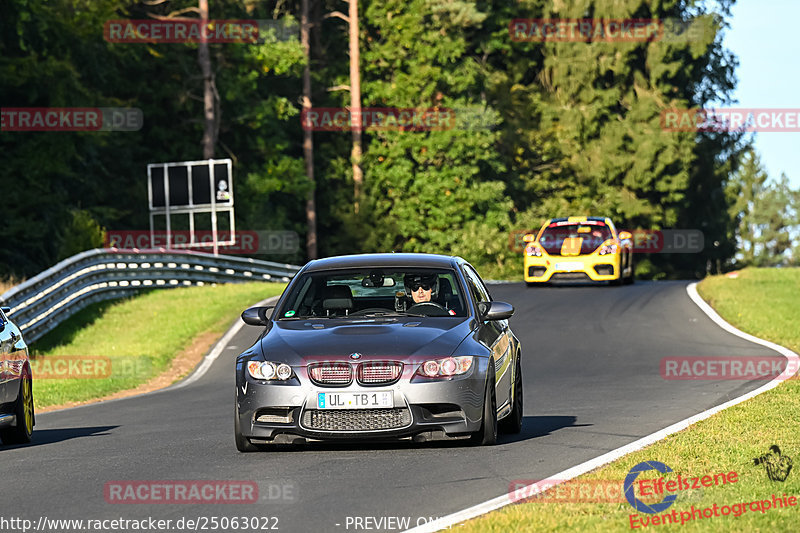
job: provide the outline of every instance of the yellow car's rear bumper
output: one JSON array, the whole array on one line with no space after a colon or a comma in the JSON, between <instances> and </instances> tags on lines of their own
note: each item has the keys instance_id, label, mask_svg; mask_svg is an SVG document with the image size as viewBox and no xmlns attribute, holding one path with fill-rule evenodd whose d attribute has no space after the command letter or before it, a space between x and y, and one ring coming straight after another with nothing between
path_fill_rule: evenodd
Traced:
<instances>
[{"instance_id":1,"label":"yellow car's rear bumper","mask_svg":"<svg viewBox=\"0 0 800 533\"><path fill-rule=\"evenodd\" d=\"M621 275L620 262L620 252L602 255L595 253L587 255L573 256L550 256L545 253L542 257L524 256L524 281L529 282L546 282L558 280L591 281L612 281L619 280Z\"/></svg>"}]
</instances>

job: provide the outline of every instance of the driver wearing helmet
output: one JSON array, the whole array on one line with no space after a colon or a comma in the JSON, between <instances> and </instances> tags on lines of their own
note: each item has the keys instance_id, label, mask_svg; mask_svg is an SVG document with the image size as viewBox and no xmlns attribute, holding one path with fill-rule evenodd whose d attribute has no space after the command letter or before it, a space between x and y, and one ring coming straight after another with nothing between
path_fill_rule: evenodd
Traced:
<instances>
[{"instance_id":1,"label":"driver wearing helmet","mask_svg":"<svg viewBox=\"0 0 800 533\"><path fill-rule=\"evenodd\" d=\"M404 284L406 295L415 304L427 302L431 302L436 296L438 292L438 276L435 274L428 275L424 274L406 274L404 277Z\"/></svg>"}]
</instances>

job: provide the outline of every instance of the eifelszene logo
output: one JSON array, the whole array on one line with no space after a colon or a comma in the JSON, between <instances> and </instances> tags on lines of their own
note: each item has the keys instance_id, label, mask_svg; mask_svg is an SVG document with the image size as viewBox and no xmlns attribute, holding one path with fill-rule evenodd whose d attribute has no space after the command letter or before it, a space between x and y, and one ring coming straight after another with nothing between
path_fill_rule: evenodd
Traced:
<instances>
[{"instance_id":1,"label":"eifelszene logo","mask_svg":"<svg viewBox=\"0 0 800 533\"><path fill-rule=\"evenodd\" d=\"M645 503L636 497L634 493L634 484L640 473L649 470L656 470L662 473L672 472L671 468L665 464L657 461L647 461L635 465L629 472L624 481L623 490L628 503L638 511L650 514L655 514L663 511L667 509L674 503L677 498L677 494L670 494L665 496L660 502L651 504Z\"/></svg>"}]
</instances>

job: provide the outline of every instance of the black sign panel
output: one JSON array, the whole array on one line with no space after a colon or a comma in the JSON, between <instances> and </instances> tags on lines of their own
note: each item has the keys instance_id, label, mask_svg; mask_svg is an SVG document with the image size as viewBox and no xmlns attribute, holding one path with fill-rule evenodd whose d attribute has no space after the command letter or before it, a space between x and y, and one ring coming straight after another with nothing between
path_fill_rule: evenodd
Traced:
<instances>
[{"instance_id":1,"label":"black sign panel","mask_svg":"<svg viewBox=\"0 0 800 533\"><path fill-rule=\"evenodd\" d=\"M169 206L177 208L196 206L209 206L212 202L212 195L214 203L223 206L232 204L232 185L228 161L215 162L210 165L206 162L201 161L175 165L150 165L151 203L151 208L164 208L168 205L166 201L168 189ZM213 180L209 179L209 170L213 168ZM167 182L165 189L165 178Z\"/></svg>"}]
</instances>

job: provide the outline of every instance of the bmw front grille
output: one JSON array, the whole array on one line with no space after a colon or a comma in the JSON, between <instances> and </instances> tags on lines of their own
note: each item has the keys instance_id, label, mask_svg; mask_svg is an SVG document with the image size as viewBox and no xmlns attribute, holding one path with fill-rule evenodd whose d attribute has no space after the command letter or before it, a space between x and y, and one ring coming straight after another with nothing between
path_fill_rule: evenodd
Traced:
<instances>
[{"instance_id":1,"label":"bmw front grille","mask_svg":"<svg viewBox=\"0 0 800 533\"><path fill-rule=\"evenodd\" d=\"M411 425L411 414L409 408L395 408L391 409L368 409L346 410L307 410L303 413L302 425L310 430L331 431L369 431L395 429L402 428Z\"/></svg>"},{"instance_id":2,"label":"bmw front grille","mask_svg":"<svg viewBox=\"0 0 800 533\"><path fill-rule=\"evenodd\" d=\"M353 370L351 364L344 362L324 362L320 363L315 363L308 366L308 371L310 379L316 384L341 386L351 384L353 377Z\"/></svg>"},{"instance_id":3,"label":"bmw front grille","mask_svg":"<svg viewBox=\"0 0 800 533\"><path fill-rule=\"evenodd\" d=\"M402 375L403 363L395 361L370 361L356 364L356 372L350 363L344 362L329 362L313 363L308 366L308 373L310 378L314 383L319 385L342 386L350 384L355 376L359 384L368 386L373 385L385 385L395 383Z\"/></svg>"},{"instance_id":4,"label":"bmw front grille","mask_svg":"<svg viewBox=\"0 0 800 533\"><path fill-rule=\"evenodd\" d=\"M398 380L402 373L402 363L391 361L371 361L362 363L358 367L357 375L358 383L365 385L383 385L392 383Z\"/></svg>"}]
</instances>

